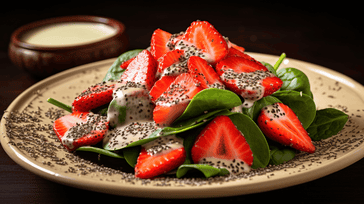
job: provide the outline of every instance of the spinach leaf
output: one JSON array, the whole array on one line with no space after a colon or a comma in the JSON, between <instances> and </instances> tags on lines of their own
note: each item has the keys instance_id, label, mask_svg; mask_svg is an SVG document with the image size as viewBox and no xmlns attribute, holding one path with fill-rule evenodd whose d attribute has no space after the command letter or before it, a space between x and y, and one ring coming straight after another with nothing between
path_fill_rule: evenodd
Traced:
<instances>
[{"instance_id":1,"label":"spinach leaf","mask_svg":"<svg viewBox=\"0 0 364 204\"><path fill-rule=\"evenodd\" d=\"M299 92L291 90L282 90L274 93L271 95L279 99L284 104L290 107L297 116L301 122L304 128L307 129L313 121L316 115L316 107L315 103L311 97L306 94Z\"/></svg>"},{"instance_id":2,"label":"spinach leaf","mask_svg":"<svg viewBox=\"0 0 364 204\"><path fill-rule=\"evenodd\" d=\"M276 76L277 76L277 72L276 71L272 65L266 62L262 61L259 62L261 63L272 73Z\"/></svg>"},{"instance_id":3,"label":"spinach leaf","mask_svg":"<svg viewBox=\"0 0 364 204\"><path fill-rule=\"evenodd\" d=\"M103 81L118 80L119 80L122 74L125 70L121 69L120 66L122 63L138 55L139 53L140 52L144 50L142 49L134 49L136 50L132 50L125 52L118 57L108 70L105 77L104 77Z\"/></svg>"},{"instance_id":4,"label":"spinach leaf","mask_svg":"<svg viewBox=\"0 0 364 204\"><path fill-rule=\"evenodd\" d=\"M235 113L237 114L230 115L229 117L238 129L241 131L250 147L254 158L252 166L253 169L259 168L263 168L267 166L269 162L270 155L269 148L267 141L265 137L259 128L253 120L246 115L239 113Z\"/></svg>"},{"instance_id":5,"label":"spinach leaf","mask_svg":"<svg viewBox=\"0 0 364 204\"><path fill-rule=\"evenodd\" d=\"M294 158L296 153L296 152L293 148L279 144L279 143L269 140L268 140L270 151L270 159L269 163L273 165L278 165L286 162Z\"/></svg>"},{"instance_id":6,"label":"spinach leaf","mask_svg":"<svg viewBox=\"0 0 364 204\"><path fill-rule=\"evenodd\" d=\"M111 151L100 148L89 146L82 146L78 148L77 147L76 151L83 151L92 152L103 155L115 158L121 158L121 159L125 157L121 154L116 153Z\"/></svg>"},{"instance_id":7,"label":"spinach leaf","mask_svg":"<svg viewBox=\"0 0 364 204\"><path fill-rule=\"evenodd\" d=\"M275 97L271 96L266 96L255 102L254 103L252 107L248 108L243 108L243 113L245 114L255 121L257 121L256 120L260 113L261 109L265 107L266 106L271 105L278 102L282 102L280 100Z\"/></svg>"},{"instance_id":8,"label":"spinach leaf","mask_svg":"<svg viewBox=\"0 0 364 204\"><path fill-rule=\"evenodd\" d=\"M316 116L313 122L309 127L307 130L312 140L316 141L328 138L332 136L337 134L344 126L348 120L348 115L339 110L332 108L327 108L325 109L321 109L316 112Z\"/></svg>"},{"instance_id":9,"label":"spinach leaf","mask_svg":"<svg viewBox=\"0 0 364 204\"><path fill-rule=\"evenodd\" d=\"M136 163L137 163L137 159L141 150L141 146L134 146L136 147L132 147L123 149L123 153L124 157L127 162L131 167L135 167Z\"/></svg>"},{"instance_id":10,"label":"spinach leaf","mask_svg":"<svg viewBox=\"0 0 364 204\"><path fill-rule=\"evenodd\" d=\"M182 115L174 121L174 124L184 120L198 116L211 111L222 109L229 109L241 105L242 103L238 95L233 92L226 90L219 89L213 88L209 88L211 89L206 89L201 91L195 95L186 108Z\"/></svg>"},{"instance_id":11,"label":"spinach leaf","mask_svg":"<svg viewBox=\"0 0 364 204\"><path fill-rule=\"evenodd\" d=\"M222 176L226 175L230 173L227 169L223 168L216 168L209 165L203 164L184 164L180 166L179 167L176 174L177 178L182 178L180 177L184 176L187 171L196 169L203 173L206 178L208 178L214 176Z\"/></svg>"},{"instance_id":12,"label":"spinach leaf","mask_svg":"<svg viewBox=\"0 0 364 204\"><path fill-rule=\"evenodd\" d=\"M186 131L178 134L178 136L183 138L183 143L186 153L186 158L184 164L193 164L193 161L191 155L191 150L195 142L195 140L196 138L205 127L208 124L205 124L201 126L196 128L196 129ZM190 169L188 168L180 168L182 169L178 169L177 173L179 178L186 174Z\"/></svg>"},{"instance_id":13,"label":"spinach leaf","mask_svg":"<svg viewBox=\"0 0 364 204\"><path fill-rule=\"evenodd\" d=\"M299 92L301 91L305 94L306 94L312 98L313 98L313 95L310 89L310 85L308 77L301 71L295 68L286 68L278 70L277 75L283 82L281 89L282 90L294 90Z\"/></svg>"}]
</instances>

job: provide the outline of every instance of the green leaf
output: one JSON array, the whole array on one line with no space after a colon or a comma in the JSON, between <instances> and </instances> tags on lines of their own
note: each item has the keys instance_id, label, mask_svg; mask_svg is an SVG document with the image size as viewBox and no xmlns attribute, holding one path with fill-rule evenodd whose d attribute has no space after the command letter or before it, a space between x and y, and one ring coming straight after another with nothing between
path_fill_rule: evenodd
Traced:
<instances>
[{"instance_id":1,"label":"green leaf","mask_svg":"<svg viewBox=\"0 0 364 204\"><path fill-rule=\"evenodd\" d=\"M134 146L136 147L132 147L123 149L123 153L124 157L127 162L131 167L135 167L135 166L137 162L138 157L141 150L141 146Z\"/></svg>"},{"instance_id":2,"label":"green leaf","mask_svg":"<svg viewBox=\"0 0 364 204\"><path fill-rule=\"evenodd\" d=\"M306 94L312 98L313 98L313 95L310 89L310 85L308 77L301 71L295 68L286 68L278 70L277 75L283 82L281 89L282 90L294 90L299 92L301 91L305 94Z\"/></svg>"},{"instance_id":3,"label":"green leaf","mask_svg":"<svg viewBox=\"0 0 364 204\"><path fill-rule=\"evenodd\" d=\"M230 115L229 117L238 129L241 131L250 147L253 153L253 157L254 157L252 168L254 169L259 168L263 168L267 166L269 162L270 156L270 152L268 144L266 139L264 135L254 121L246 115L239 113L235 113L237 114Z\"/></svg>"},{"instance_id":4,"label":"green leaf","mask_svg":"<svg viewBox=\"0 0 364 204\"><path fill-rule=\"evenodd\" d=\"M307 130L312 140L317 141L328 138L332 136L337 134L344 126L348 120L348 115L341 111L333 108L327 108L325 109L321 109L316 112L316 116L313 122L309 127Z\"/></svg>"},{"instance_id":5,"label":"green leaf","mask_svg":"<svg viewBox=\"0 0 364 204\"><path fill-rule=\"evenodd\" d=\"M284 104L290 107L297 116L305 129L307 129L313 121L316 115L316 107L315 103L311 97L306 94L291 90L280 90L271 95L279 99Z\"/></svg>"},{"instance_id":6,"label":"green leaf","mask_svg":"<svg viewBox=\"0 0 364 204\"><path fill-rule=\"evenodd\" d=\"M174 124L184 120L198 116L211 111L222 109L230 109L237 106L241 105L242 103L239 97L234 93L230 91L226 90L218 89L214 88L210 88L201 91L193 97L189 104L185 110L179 118L177 118Z\"/></svg>"},{"instance_id":7,"label":"green leaf","mask_svg":"<svg viewBox=\"0 0 364 204\"><path fill-rule=\"evenodd\" d=\"M71 113L72 113L72 106L67 105L63 103L52 98L48 98L47 101L48 102L54 105L67 111Z\"/></svg>"},{"instance_id":8,"label":"green leaf","mask_svg":"<svg viewBox=\"0 0 364 204\"><path fill-rule=\"evenodd\" d=\"M186 158L184 164L193 164L193 161L191 155L191 150L195 142L195 139L205 127L208 124L205 124L201 126L196 128L196 129L186 131L178 134L179 137L183 138L183 143L186 153ZM181 177L187 173L190 169L186 168L183 168L178 170L178 176Z\"/></svg>"},{"instance_id":9,"label":"green leaf","mask_svg":"<svg viewBox=\"0 0 364 204\"><path fill-rule=\"evenodd\" d=\"M271 148L270 155L270 159L269 163L273 165L278 165L286 162L294 158L296 154L296 151L293 149L287 146L282 145L276 142L269 140L268 141L270 150Z\"/></svg>"},{"instance_id":10,"label":"green leaf","mask_svg":"<svg viewBox=\"0 0 364 204\"><path fill-rule=\"evenodd\" d=\"M278 69L280 65L283 61L285 59L286 55L285 53L282 53L277 62L275 63L274 68L276 71Z\"/></svg>"},{"instance_id":11,"label":"green leaf","mask_svg":"<svg viewBox=\"0 0 364 204\"><path fill-rule=\"evenodd\" d=\"M278 102L282 102L280 100L275 97L271 96L267 96L255 102L254 103L252 107L248 108L243 108L243 113L247 115L252 119L253 119L255 122L260 113L262 108L263 108L266 106L271 105Z\"/></svg>"},{"instance_id":12,"label":"green leaf","mask_svg":"<svg viewBox=\"0 0 364 204\"><path fill-rule=\"evenodd\" d=\"M223 168L216 168L209 165L203 164L184 164L180 166L179 167L176 174L177 178L180 178L185 175L186 172L194 169L199 171L203 173L206 178L208 178L214 176L222 176L226 175L230 173L227 169Z\"/></svg>"},{"instance_id":13,"label":"green leaf","mask_svg":"<svg viewBox=\"0 0 364 204\"><path fill-rule=\"evenodd\" d=\"M100 148L89 146L84 146L77 148L76 151L83 151L96 153L107 156L115 158L123 158L125 157L121 154L120 154L113 152Z\"/></svg>"},{"instance_id":14,"label":"green leaf","mask_svg":"<svg viewBox=\"0 0 364 204\"><path fill-rule=\"evenodd\" d=\"M144 50L145 49L134 49L136 50L132 50L125 52L118 57L108 70L103 80L104 81L119 80L122 74L125 70L121 69L120 66L122 63L138 55L139 53L140 52Z\"/></svg>"},{"instance_id":15,"label":"green leaf","mask_svg":"<svg viewBox=\"0 0 364 204\"><path fill-rule=\"evenodd\" d=\"M261 63L272 73L276 76L277 76L277 72L276 71L272 65L266 62L262 61L259 62Z\"/></svg>"}]
</instances>

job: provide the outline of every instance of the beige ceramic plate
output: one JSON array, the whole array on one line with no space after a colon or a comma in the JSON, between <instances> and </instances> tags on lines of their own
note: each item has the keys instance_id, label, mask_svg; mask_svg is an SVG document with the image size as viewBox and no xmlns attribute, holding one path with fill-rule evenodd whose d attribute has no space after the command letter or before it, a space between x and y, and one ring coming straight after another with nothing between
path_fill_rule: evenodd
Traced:
<instances>
[{"instance_id":1,"label":"beige ceramic plate","mask_svg":"<svg viewBox=\"0 0 364 204\"><path fill-rule=\"evenodd\" d=\"M281 67L298 67L307 74L311 82L311 87L318 108L334 107L347 112L350 116L347 125L338 135L317 144L317 153L310 155L299 155L295 160L277 168L270 168L256 171L246 178L224 178L204 180L200 179L195 180L186 178L182 179L160 179L143 181L133 178L132 174L100 166L97 159L92 163L64 151L59 142L50 132L48 128L52 121L50 108L54 107L46 102L47 98L52 97L70 105L76 95L89 86L101 81L115 58L78 67L58 74L48 78L36 84L17 97L3 116L10 118L10 112L26 110L29 119L24 120L24 114L17 119L21 122L6 125L4 117L1 122L1 144L9 156L21 166L38 175L50 180L63 184L84 189L113 194L131 196L161 198L190 198L228 196L261 192L290 186L310 181L335 172L363 158L364 154L363 134L364 124L364 86L341 74L320 66L292 59L285 59ZM279 57L269 55L250 53L256 59L274 64ZM118 166L117 161L121 164L123 160L112 160L114 166ZM42 122L28 122L38 117ZM19 116L20 112L12 115ZM105 161L105 156L100 159Z\"/></svg>"}]
</instances>

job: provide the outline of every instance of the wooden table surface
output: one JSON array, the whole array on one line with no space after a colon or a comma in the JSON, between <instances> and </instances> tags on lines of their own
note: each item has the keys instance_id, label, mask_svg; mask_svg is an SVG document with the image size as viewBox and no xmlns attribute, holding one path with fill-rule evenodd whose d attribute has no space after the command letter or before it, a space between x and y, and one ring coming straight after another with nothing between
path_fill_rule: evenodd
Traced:
<instances>
[{"instance_id":1,"label":"wooden table surface","mask_svg":"<svg viewBox=\"0 0 364 204\"><path fill-rule=\"evenodd\" d=\"M185 30L191 22L198 19L209 21L224 35L229 37L232 42L244 46L246 51L277 55L285 52L288 57L314 63L340 72L350 77L364 85L363 47L364 41L362 37L359 7L347 2L339 5L327 4L316 5L312 2L301 2L295 6L289 5L295 2L268 3L264 2L232 4L210 1L193 5L185 1L179 5L171 1L167 3L148 3L140 1L136 3L125 3L109 1L81 3L62 1L62 3L51 3L41 6L34 2L24 3L10 3L9 9L3 7L0 16L1 33L0 38L0 107L1 115L15 98L27 88L41 80L33 77L22 69L14 66L8 58L7 49L11 33L18 27L31 22L52 17L71 15L96 15L114 18L125 24L130 38L130 49L149 47L151 34L157 27L173 33ZM71 201L95 201L106 202L145 201L149 199L124 197L92 192L62 185L42 178L22 168L9 158L1 147L0 150L0 203L65 203ZM304 203L364 203L364 179L364 158L352 165L335 173L313 181L295 186L263 193L222 198L190 200L189 202L214 201L270 201ZM158 202L167 203L174 202L181 203L186 200L158 200Z\"/></svg>"}]
</instances>

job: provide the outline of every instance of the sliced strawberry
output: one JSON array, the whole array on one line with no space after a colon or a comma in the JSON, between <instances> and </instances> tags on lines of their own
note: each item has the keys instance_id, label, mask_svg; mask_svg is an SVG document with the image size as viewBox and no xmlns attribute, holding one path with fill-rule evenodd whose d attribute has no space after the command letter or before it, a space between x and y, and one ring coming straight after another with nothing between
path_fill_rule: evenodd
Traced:
<instances>
[{"instance_id":1,"label":"sliced strawberry","mask_svg":"<svg viewBox=\"0 0 364 204\"><path fill-rule=\"evenodd\" d=\"M112 96L113 90L114 90L116 85L115 84L107 83L100 83L86 89L77 97L75 99L72 104L73 111L77 111L86 112L103 105L108 103L112 100Z\"/></svg>"},{"instance_id":2,"label":"sliced strawberry","mask_svg":"<svg viewBox=\"0 0 364 204\"><path fill-rule=\"evenodd\" d=\"M231 56L219 62L216 66L216 71L224 83L227 88L239 95L243 97L245 101L244 101L243 105L246 107L250 107L253 103L253 102L271 94L278 90L283 84L282 80L274 75L264 66L251 57L247 55L245 57L235 56Z\"/></svg>"},{"instance_id":3,"label":"sliced strawberry","mask_svg":"<svg viewBox=\"0 0 364 204\"><path fill-rule=\"evenodd\" d=\"M224 89L225 87L219 76L211 65L205 60L197 56L191 56L188 60L187 65L188 63L188 68L189 72L200 84L202 88L217 88Z\"/></svg>"},{"instance_id":4,"label":"sliced strawberry","mask_svg":"<svg viewBox=\"0 0 364 204\"><path fill-rule=\"evenodd\" d=\"M221 115L223 116L218 116L209 123L201 132L197 137L191 151L192 160L196 163L209 164L213 166L227 168L232 173L236 174L249 171L253 161L253 154L244 136L236 127L229 117Z\"/></svg>"},{"instance_id":5,"label":"sliced strawberry","mask_svg":"<svg viewBox=\"0 0 364 204\"><path fill-rule=\"evenodd\" d=\"M120 66L121 69L126 69L129 65L136 57L132 57L134 58L130 58L130 59L123 62Z\"/></svg>"},{"instance_id":6,"label":"sliced strawberry","mask_svg":"<svg viewBox=\"0 0 364 204\"><path fill-rule=\"evenodd\" d=\"M67 150L72 151L76 149L81 146L94 145L101 141L108 130L109 123L106 119L106 117L95 114L88 112L82 112L76 111L71 114L61 117L56 120L53 125L53 129L59 139L64 146Z\"/></svg>"},{"instance_id":7,"label":"sliced strawberry","mask_svg":"<svg viewBox=\"0 0 364 204\"><path fill-rule=\"evenodd\" d=\"M158 60L162 55L171 50L167 45L172 35L172 34L161 29L156 29L152 35L151 42L151 53L154 57L155 60Z\"/></svg>"},{"instance_id":8,"label":"sliced strawberry","mask_svg":"<svg viewBox=\"0 0 364 204\"><path fill-rule=\"evenodd\" d=\"M156 102L156 106L153 112L153 118L157 125L161 127L170 126L176 118L177 118L181 115L187 106L190 101L199 91L204 90L199 86L197 85L192 76L188 73L183 73L178 76L170 85L166 91L158 98Z\"/></svg>"},{"instance_id":9,"label":"sliced strawberry","mask_svg":"<svg viewBox=\"0 0 364 204\"><path fill-rule=\"evenodd\" d=\"M186 73L188 71L185 57L184 56L184 52L183 50L175 49L176 50L169 51L160 57L158 61L157 77L159 77L165 75L178 75L182 73Z\"/></svg>"},{"instance_id":10,"label":"sliced strawberry","mask_svg":"<svg viewBox=\"0 0 364 204\"><path fill-rule=\"evenodd\" d=\"M149 93L150 97L152 102L156 102L156 101L162 93L166 91L170 85L177 77L178 76L163 76L158 80L156 81Z\"/></svg>"},{"instance_id":11,"label":"sliced strawberry","mask_svg":"<svg viewBox=\"0 0 364 204\"><path fill-rule=\"evenodd\" d=\"M298 150L310 153L315 153L315 147L312 143L312 141L307 132L303 127L301 123L295 113L288 106L281 103L275 103L275 104L267 106L261 110L261 112L257 119L257 123L261 130L267 137L284 145L290 146Z\"/></svg>"},{"instance_id":12,"label":"sliced strawberry","mask_svg":"<svg viewBox=\"0 0 364 204\"><path fill-rule=\"evenodd\" d=\"M184 35L180 41L176 45L176 49L182 49L186 51L186 56L191 55L199 56L203 58L210 63L214 64L223 59L228 53L228 45L223 37L209 22L205 21L194 21L187 29Z\"/></svg>"},{"instance_id":13,"label":"sliced strawberry","mask_svg":"<svg viewBox=\"0 0 364 204\"><path fill-rule=\"evenodd\" d=\"M135 169L135 177L145 179L152 178L157 176L168 172L174 169L183 164L186 158L186 154L185 150L183 146L183 141L173 135L169 136L161 137L145 145L143 145L136 164Z\"/></svg>"},{"instance_id":14,"label":"sliced strawberry","mask_svg":"<svg viewBox=\"0 0 364 204\"><path fill-rule=\"evenodd\" d=\"M125 83L129 81L142 84L143 85L145 85L148 90L149 91L155 82L155 77L157 66L157 62L148 50L143 50L143 51L139 53L133 61L129 64L127 68L124 72L121 77L122 82Z\"/></svg>"}]
</instances>

